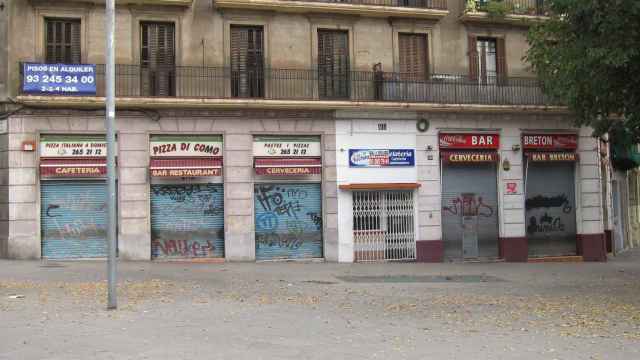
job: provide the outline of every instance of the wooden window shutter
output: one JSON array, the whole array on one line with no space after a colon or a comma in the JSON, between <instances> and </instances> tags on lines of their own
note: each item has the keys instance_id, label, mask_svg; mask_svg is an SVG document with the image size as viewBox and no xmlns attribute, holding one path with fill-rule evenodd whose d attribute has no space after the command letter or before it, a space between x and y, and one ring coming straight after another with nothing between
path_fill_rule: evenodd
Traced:
<instances>
[{"instance_id":1,"label":"wooden window shutter","mask_svg":"<svg viewBox=\"0 0 640 360\"><path fill-rule=\"evenodd\" d=\"M428 60L427 36L424 34L399 34L399 55L401 79L407 80L426 81L428 74Z\"/></svg>"},{"instance_id":2,"label":"wooden window shutter","mask_svg":"<svg viewBox=\"0 0 640 360\"><path fill-rule=\"evenodd\" d=\"M233 97L260 97L264 96L264 48L263 29L260 27L238 26L231 26L230 53L231 83Z\"/></svg>"},{"instance_id":3,"label":"wooden window shutter","mask_svg":"<svg viewBox=\"0 0 640 360\"><path fill-rule=\"evenodd\" d=\"M74 19L45 19L45 61L48 63L59 63L74 64L81 63L81 24L80 20Z\"/></svg>"},{"instance_id":4,"label":"wooden window shutter","mask_svg":"<svg viewBox=\"0 0 640 360\"><path fill-rule=\"evenodd\" d=\"M348 32L331 30L318 30L318 58L319 92L321 97L330 98L345 98L349 96L350 88L349 84L350 70L350 61L348 41Z\"/></svg>"},{"instance_id":5,"label":"wooden window shutter","mask_svg":"<svg viewBox=\"0 0 640 360\"><path fill-rule=\"evenodd\" d=\"M506 51L505 38L496 38L496 70L498 79L497 79L499 83L506 83L507 77L508 75L507 68Z\"/></svg>"},{"instance_id":6,"label":"wooden window shutter","mask_svg":"<svg viewBox=\"0 0 640 360\"><path fill-rule=\"evenodd\" d=\"M479 55L477 49L477 37L474 35L468 35L468 45L469 67L469 77L471 81L477 81L478 79Z\"/></svg>"},{"instance_id":7,"label":"wooden window shutter","mask_svg":"<svg viewBox=\"0 0 640 360\"><path fill-rule=\"evenodd\" d=\"M142 95L155 96L171 96L175 95L175 28L173 23L141 23L141 53L140 57L141 65L141 89Z\"/></svg>"}]
</instances>

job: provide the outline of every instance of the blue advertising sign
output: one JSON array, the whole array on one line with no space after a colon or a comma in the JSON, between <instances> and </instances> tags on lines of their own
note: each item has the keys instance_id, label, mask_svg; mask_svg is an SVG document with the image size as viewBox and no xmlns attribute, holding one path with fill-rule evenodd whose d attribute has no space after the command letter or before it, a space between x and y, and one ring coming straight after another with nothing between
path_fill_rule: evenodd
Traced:
<instances>
[{"instance_id":1,"label":"blue advertising sign","mask_svg":"<svg viewBox=\"0 0 640 360\"><path fill-rule=\"evenodd\" d=\"M415 166L415 150L411 149L349 149L349 167L411 167Z\"/></svg>"},{"instance_id":2,"label":"blue advertising sign","mask_svg":"<svg viewBox=\"0 0 640 360\"><path fill-rule=\"evenodd\" d=\"M96 66L79 64L75 65L59 64L51 64L23 63L23 93L40 94L69 95L96 95Z\"/></svg>"}]
</instances>

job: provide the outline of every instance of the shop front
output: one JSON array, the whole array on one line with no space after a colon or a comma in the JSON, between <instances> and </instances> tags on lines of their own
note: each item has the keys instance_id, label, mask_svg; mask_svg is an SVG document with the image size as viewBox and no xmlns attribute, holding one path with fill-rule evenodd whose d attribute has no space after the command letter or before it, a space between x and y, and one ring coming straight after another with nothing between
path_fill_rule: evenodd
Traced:
<instances>
[{"instance_id":1,"label":"shop front","mask_svg":"<svg viewBox=\"0 0 640 360\"><path fill-rule=\"evenodd\" d=\"M499 135L494 133L439 133L439 143L441 162L442 200L442 231L445 259L494 258L499 257L499 243L497 177L498 152L500 141Z\"/></svg>"},{"instance_id":2,"label":"shop front","mask_svg":"<svg viewBox=\"0 0 640 360\"><path fill-rule=\"evenodd\" d=\"M577 251L577 245L575 173L576 164L579 159L576 152L577 146L577 136L573 134L523 134L522 141L525 158L525 203L526 229L529 257L576 255Z\"/></svg>"},{"instance_id":3,"label":"shop front","mask_svg":"<svg viewBox=\"0 0 640 360\"><path fill-rule=\"evenodd\" d=\"M253 144L254 168L255 172L254 201L256 260L323 258L323 222L321 180L322 161L321 150L321 140L319 136L255 136Z\"/></svg>"},{"instance_id":4,"label":"shop front","mask_svg":"<svg viewBox=\"0 0 640 360\"><path fill-rule=\"evenodd\" d=\"M107 253L106 232L107 213L106 204L107 199L106 182L106 144L104 136L98 135L81 136L71 135L41 135L39 147L40 192L41 253L43 258L54 259L95 258L105 257Z\"/></svg>"},{"instance_id":5,"label":"shop front","mask_svg":"<svg viewBox=\"0 0 640 360\"><path fill-rule=\"evenodd\" d=\"M151 216L151 259L210 258L224 258L224 196L222 174L223 159L222 154L222 136L205 136L151 135L149 149L150 158L149 169L151 181L150 192Z\"/></svg>"}]
</instances>

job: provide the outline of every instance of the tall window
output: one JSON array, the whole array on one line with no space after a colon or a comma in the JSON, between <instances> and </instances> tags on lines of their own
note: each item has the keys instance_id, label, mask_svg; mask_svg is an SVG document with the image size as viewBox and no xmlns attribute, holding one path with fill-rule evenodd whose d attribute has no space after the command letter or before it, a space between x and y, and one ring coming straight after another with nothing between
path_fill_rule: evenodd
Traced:
<instances>
[{"instance_id":1,"label":"tall window","mask_svg":"<svg viewBox=\"0 0 640 360\"><path fill-rule=\"evenodd\" d=\"M81 24L80 20L74 19L58 19L49 18L45 19L45 38L46 48L45 61L48 63L57 63L74 64L81 63Z\"/></svg>"},{"instance_id":2,"label":"tall window","mask_svg":"<svg viewBox=\"0 0 640 360\"><path fill-rule=\"evenodd\" d=\"M349 98L350 90L349 77L349 61L348 34L346 31L323 30L318 30L318 72L319 92L320 98Z\"/></svg>"},{"instance_id":3,"label":"tall window","mask_svg":"<svg viewBox=\"0 0 640 360\"><path fill-rule=\"evenodd\" d=\"M260 27L236 26L232 26L230 46L231 57L230 61L231 65L231 89L233 97L243 97L247 98L264 96L264 72L263 29Z\"/></svg>"},{"instance_id":4,"label":"tall window","mask_svg":"<svg viewBox=\"0 0 640 360\"><path fill-rule=\"evenodd\" d=\"M175 31L173 23L141 23L141 95L152 96L175 96Z\"/></svg>"},{"instance_id":5,"label":"tall window","mask_svg":"<svg viewBox=\"0 0 640 360\"><path fill-rule=\"evenodd\" d=\"M469 73L472 80L477 81L483 84L488 84L505 83L507 72L505 42L503 38L494 38L469 36L469 62L470 68Z\"/></svg>"},{"instance_id":6,"label":"tall window","mask_svg":"<svg viewBox=\"0 0 640 360\"><path fill-rule=\"evenodd\" d=\"M399 65L400 75L402 80L424 81L427 79L428 71L428 63L427 58L428 54L427 45L427 36L424 34L399 34Z\"/></svg>"}]
</instances>

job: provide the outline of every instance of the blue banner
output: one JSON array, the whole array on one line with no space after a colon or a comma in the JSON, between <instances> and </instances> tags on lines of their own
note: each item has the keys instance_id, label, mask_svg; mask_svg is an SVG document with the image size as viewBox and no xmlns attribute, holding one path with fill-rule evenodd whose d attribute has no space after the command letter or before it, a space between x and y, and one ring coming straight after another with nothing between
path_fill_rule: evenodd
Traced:
<instances>
[{"instance_id":1,"label":"blue banner","mask_svg":"<svg viewBox=\"0 0 640 360\"><path fill-rule=\"evenodd\" d=\"M74 95L96 95L96 66L79 64L74 65L62 64L49 64L23 63L23 92L33 94Z\"/></svg>"},{"instance_id":2,"label":"blue banner","mask_svg":"<svg viewBox=\"0 0 640 360\"><path fill-rule=\"evenodd\" d=\"M349 167L411 167L415 166L415 150L411 149L349 149Z\"/></svg>"}]
</instances>

